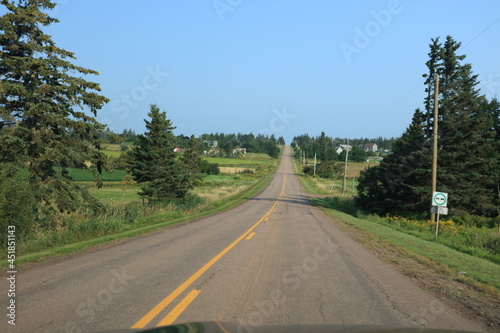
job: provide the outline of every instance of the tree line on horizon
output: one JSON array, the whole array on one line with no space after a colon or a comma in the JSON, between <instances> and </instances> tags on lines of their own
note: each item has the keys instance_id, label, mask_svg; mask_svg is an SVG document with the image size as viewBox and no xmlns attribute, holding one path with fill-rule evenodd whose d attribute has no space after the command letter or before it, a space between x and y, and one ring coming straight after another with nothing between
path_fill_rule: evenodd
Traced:
<instances>
[{"instance_id":1,"label":"tree line on horizon","mask_svg":"<svg viewBox=\"0 0 500 333\"><path fill-rule=\"evenodd\" d=\"M335 137L337 138L330 137L325 134L325 132L321 132L320 136L312 137L308 134L304 134L296 136L292 139L291 147L302 154L304 154L306 159L311 159L316 155L319 162L344 161L346 152L343 148L341 153L337 153L337 149L342 146L347 145L351 146L348 157L348 160L354 162L363 162L369 157L376 156L377 154L371 151L367 152L361 146L365 144L376 144L378 148L377 152L387 152L391 150L392 145L396 140L396 138L389 138L379 137L370 139L368 138L358 138L350 139Z\"/></svg>"},{"instance_id":2,"label":"tree line on horizon","mask_svg":"<svg viewBox=\"0 0 500 333\"><path fill-rule=\"evenodd\" d=\"M233 150L239 148L245 148L247 153L260 153L267 154L273 158L277 158L280 151L278 145L285 145L285 141L283 137L276 139L274 135L265 135L261 134L255 135L252 133L247 134L239 133L206 133L196 137L197 141L196 147L199 152L211 152L210 154L214 156L229 157L236 157L242 154ZM133 129L126 129L119 133L115 133L107 128L98 135L110 144L123 144L125 143L135 145L139 144L141 134L137 134ZM182 148L189 147L191 136L180 134L172 138L175 147Z\"/></svg>"}]
</instances>

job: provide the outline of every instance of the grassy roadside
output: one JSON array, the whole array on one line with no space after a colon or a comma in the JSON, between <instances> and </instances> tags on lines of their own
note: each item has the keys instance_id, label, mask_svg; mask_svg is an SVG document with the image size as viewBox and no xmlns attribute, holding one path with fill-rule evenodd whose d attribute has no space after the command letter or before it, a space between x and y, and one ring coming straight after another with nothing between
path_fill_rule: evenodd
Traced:
<instances>
[{"instance_id":1,"label":"grassy roadside","mask_svg":"<svg viewBox=\"0 0 500 333\"><path fill-rule=\"evenodd\" d=\"M500 331L500 266L492 262L459 252L439 243L431 242L365 219L356 217L341 211L354 213L352 205L349 205L349 196L344 196L334 191L335 197L341 200L333 200L324 197L325 190L317 186L315 180L306 177L295 167L298 175L305 190L317 196L309 200L334 220L335 225L352 238L365 246L381 259L405 275L421 288L430 292L441 300L462 313L465 317L478 323L488 331L496 332Z\"/></svg>"},{"instance_id":2,"label":"grassy roadside","mask_svg":"<svg viewBox=\"0 0 500 333\"><path fill-rule=\"evenodd\" d=\"M319 207L330 216L347 224L354 227L370 233L380 238L402 247L439 264L445 265L453 272L458 273L457 277L463 278L469 277L477 281L494 287L500 290L500 266L487 260L475 257L459 252L441 244L424 240L379 224L364 220L339 211L329 204L328 201L322 198L312 198L313 205Z\"/></svg>"},{"instance_id":3,"label":"grassy roadside","mask_svg":"<svg viewBox=\"0 0 500 333\"><path fill-rule=\"evenodd\" d=\"M173 217L168 213L158 213L137 219L135 223L129 225L125 228L115 233L66 244L59 245L39 251L22 255L16 257L16 264L20 267L25 264L42 262L45 260L59 257L71 253L84 251L92 247L105 245L110 242L129 238L154 231L154 230L170 226L189 221L193 221L206 216L214 214L233 207L256 195L266 187L277 170L279 163L276 163L267 173L260 178L257 182L246 189L232 196L221 199L213 202L205 209L200 211L186 212L180 216ZM8 262L5 259L0 262L0 267L4 268L8 266Z\"/></svg>"}]
</instances>

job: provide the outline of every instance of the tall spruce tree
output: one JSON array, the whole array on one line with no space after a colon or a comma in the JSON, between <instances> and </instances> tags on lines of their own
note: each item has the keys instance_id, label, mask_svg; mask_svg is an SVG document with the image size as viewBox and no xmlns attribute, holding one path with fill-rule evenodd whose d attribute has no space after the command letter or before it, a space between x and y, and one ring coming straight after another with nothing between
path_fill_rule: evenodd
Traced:
<instances>
[{"instance_id":1,"label":"tall spruce tree","mask_svg":"<svg viewBox=\"0 0 500 333\"><path fill-rule=\"evenodd\" d=\"M96 71L73 65L70 60L76 59L73 53L57 47L49 35L43 33L43 27L59 21L45 12L54 8L56 4L48 0L1 0L0 4L6 13L0 17L0 158L2 176L7 177L6 170L12 170L5 165L29 168L29 185L34 196L36 219L50 221L50 216L55 212L64 212L76 210L82 203L94 202L85 190L73 184L66 174L65 167L87 167L89 162L100 172L105 161L105 155L98 150L102 142L96 134L105 128L95 118L97 111L109 100L98 94L99 84L85 80L86 75L98 75ZM61 166L63 171L55 171L54 166Z\"/></svg>"},{"instance_id":2,"label":"tall spruce tree","mask_svg":"<svg viewBox=\"0 0 500 333\"><path fill-rule=\"evenodd\" d=\"M380 213L404 212L413 213L424 212L427 208L431 189L430 176L430 143L433 137L434 115L433 111L435 75L440 75L439 96L438 142L438 170L437 189L450 193L450 202L449 206L454 214L466 213L490 216L498 215L498 130L494 127L498 125L498 105L493 101L489 102L477 89L477 76L472 73L471 65L462 63L466 56L457 54L460 44L449 35L443 44L438 38L432 39L427 65L429 72L424 75L427 95L424 101L425 112L417 111L409 130L393 145L393 153L388 157L374 170L369 170L361 177L357 202L368 210Z\"/></svg>"},{"instance_id":3,"label":"tall spruce tree","mask_svg":"<svg viewBox=\"0 0 500 333\"><path fill-rule=\"evenodd\" d=\"M484 95L479 93L477 75L472 74L472 65L462 63L466 56L457 54L461 44L454 39L448 35L440 50L438 61L429 68L429 75L435 73L440 75L439 126L438 178L437 188L450 194L450 207L454 209L455 213L459 212L491 216L495 212L492 189L495 151L494 145L495 135L492 120L487 108L488 103ZM427 119L433 117L429 109Z\"/></svg>"},{"instance_id":4,"label":"tall spruce tree","mask_svg":"<svg viewBox=\"0 0 500 333\"><path fill-rule=\"evenodd\" d=\"M327 148L328 150L327 144L327 140L325 132L321 132L321 134L318 141L319 145L318 149L319 147L318 157L321 162L327 162L329 161L327 157Z\"/></svg>"},{"instance_id":5,"label":"tall spruce tree","mask_svg":"<svg viewBox=\"0 0 500 333\"><path fill-rule=\"evenodd\" d=\"M173 133L174 127L169 119L166 118L166 112L160 112L160 109L155 105L151 105L149 114L150 120L145 120L147 132L143 135L139 135L139 142L129 153L130 158L129 165L129 169L134 180L142 185L140 195L148 199L150 203L154 203L176 199L182 199L194 185L189 175L184 169L182 163L174 151L176 139Z\"/></svg>"},{"instance_id":6,"label":"tall spruce tree","mask_svg":"<svg viewBox=\"0 0 500 333\"><path fill-rule=\"evenodd\" d=\"M492 159L493 161L493 171L492 180L490 188L493 193L493 206L496 211L496 215L500 215L500 102L495 98L489 102L485 100L483 102L483 108L488 111L489 116L491 120L492 126L494 133L493 148L494 146Z\"/></svg>"}]
</instances>

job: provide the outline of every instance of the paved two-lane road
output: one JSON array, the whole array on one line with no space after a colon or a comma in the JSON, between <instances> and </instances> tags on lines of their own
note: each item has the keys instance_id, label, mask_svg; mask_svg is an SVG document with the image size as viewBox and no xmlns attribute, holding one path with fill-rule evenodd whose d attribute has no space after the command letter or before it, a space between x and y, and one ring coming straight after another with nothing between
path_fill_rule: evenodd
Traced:
<instances>
[{"instance_id":1,"label":"paved two-lane road","mask_svg":"<svg viewBox=\"0 0 500 333\"><path fill-rule=\"evenodd\" d=\"M333 222L309 204L293 171L290 148L286 147L282 163L270 184L260 195L233 209L195 222L160 231L96 251L20 271L17 277L17 315L15 328L9 325L4 314L0 327L10 332L92 332L106 329L152 327L163 324L212 320L240 323L239 332L252 332L252 327L264 324L372 324L476 330L481 329L420 289L340 231ZM7 282L2 278L0 299L5 314Z\"/></svg>"}]
</instances>

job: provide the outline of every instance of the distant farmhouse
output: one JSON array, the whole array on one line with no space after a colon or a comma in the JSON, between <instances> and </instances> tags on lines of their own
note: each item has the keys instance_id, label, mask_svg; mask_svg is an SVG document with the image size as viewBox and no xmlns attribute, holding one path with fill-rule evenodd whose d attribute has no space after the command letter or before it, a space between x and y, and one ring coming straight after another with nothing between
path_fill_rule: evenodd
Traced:
<instances>
[{"instance_id":1,"label":"distant farmhouse","mask_svg":"<svg viewBox=\"0 0 500 333\"><path fill-rule=\"evenodd\" d=\"M358 146L363 149L366 152L377 152L378 150L377 144L375 143L369 143L365 144L362 144Z\"/></svg>"},{"instance_id":2,"label":"distant farmhouse","mask_svg":"<svg viewBox=\"0 0 500 333\"><path fill-rule=\"evenodd\" d=\"M213 141L209 140L204 140L203 142L206 146L214 148L218 146L218 141L214 140Z\"/></svg>"},{"instance_id":3,"label":"distant farmhouse","mask_svg":"<svg viewBox=\"0 0 500 333\"><path fill-rule=\"evenodd\" d=\"M215 141L205 140L203 143L210 148L208 150L204 150L204 155L209 156L220 156L220 151L218 147L218 141L214 140Z\"/></svg>"},{"instance_id":4,"label":"distant farmhouse","mask_svg":"<svg viewBox=\"0 0 500 333\"><path fill-rule=\"evenodd\" d=\"M245 155L247 153L246 148L234 148L233 150L233 154L240 154Z\"/></svg>"}]
</instances>

